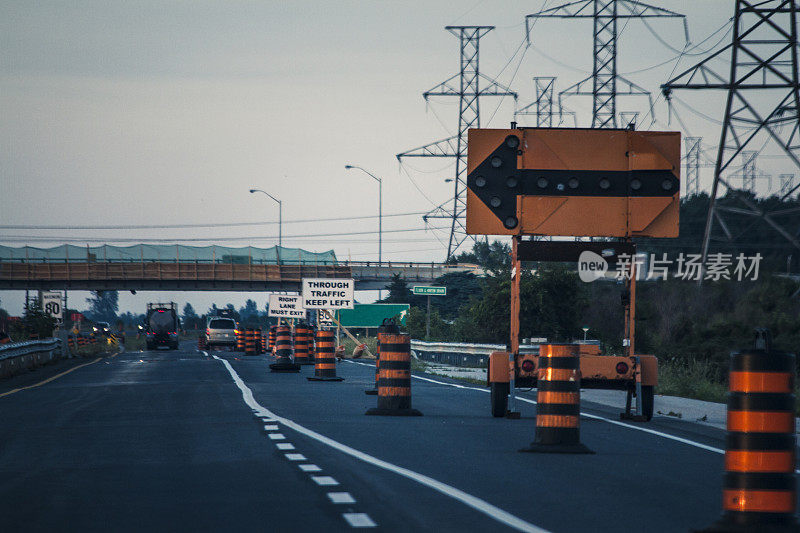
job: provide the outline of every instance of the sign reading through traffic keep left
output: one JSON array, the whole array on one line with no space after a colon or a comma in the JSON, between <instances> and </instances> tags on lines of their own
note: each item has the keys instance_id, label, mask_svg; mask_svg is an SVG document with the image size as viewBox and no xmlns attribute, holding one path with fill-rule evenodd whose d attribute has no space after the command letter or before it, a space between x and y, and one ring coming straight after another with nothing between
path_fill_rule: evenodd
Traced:
<instances>
[{"instance_id":1,"label":"sign reading through traffic keep left","mask_svg":"<svg viewBox=\"0 0 800 533\"><path fill-rule=\"evenodd\" d=\"M354 279L318 278L311 278L302 280L302 290L303 306L307 309L352 309L354 306Z\"/></svg>"},{"instance_id":2,"label":"sign reading through traffic keep left","mask_svg":"<svg viewBox=\"0 0 800 533\"><path fill-rule=\"evenodd\" d=\"M305 309L302 307L301 296L293 295L271 294L269 300L269 307L268 316L293 319L304 319L306 315Z\"/></svg>"}]
</instances>

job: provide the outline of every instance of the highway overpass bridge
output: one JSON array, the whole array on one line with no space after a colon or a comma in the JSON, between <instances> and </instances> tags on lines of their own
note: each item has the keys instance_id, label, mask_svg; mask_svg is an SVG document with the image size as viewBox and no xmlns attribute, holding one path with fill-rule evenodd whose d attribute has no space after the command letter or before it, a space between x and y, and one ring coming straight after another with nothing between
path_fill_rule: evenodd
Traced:
<instances>
[{"instance_id":1,"label":"highway overpass bridge","mask_svg":"<svg viewBox=\"0 0 800 533\"><path fill-rule=\"evenodd\" d=\"M134 290L205 291L298 291L303 278L354 278L357 290L383 289L397 273L410 284L430 284L443 274L476 270L475 265L451 265L439 263L338 261L332 252L315 253L283 248L274 253L275 249L167 246L156 247L138 245L122 248L105 246L90 248L67 246L45 249L27 247L17 248L0 247L0 290ZM172 257L167 259L163 250L168 250Z\"/></svg>"}]
</instances>

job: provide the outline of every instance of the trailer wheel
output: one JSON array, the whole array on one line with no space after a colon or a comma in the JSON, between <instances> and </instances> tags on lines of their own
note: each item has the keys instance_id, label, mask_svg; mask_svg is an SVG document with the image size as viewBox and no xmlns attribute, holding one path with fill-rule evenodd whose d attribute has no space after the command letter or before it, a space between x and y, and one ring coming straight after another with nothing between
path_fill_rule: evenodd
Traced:
<instances>
[{"instance_id":1,"label":"trailer wheel","mask_svg":"<svg viewBox=\"0 0 800 533\"><path fill-rule=\"evenodd\" d=\"M507 382L490 382L491 400L492 417L503 417L506 415L508 407L508 397L510 390L510 384Z\"/></svg>"},{"instance_id":2,"label":"trailer wheel","mask_svg":"<svg viewBox=\"0 0 800 533\"><path fill-rule=\"evenodd\" d=\"M641 388L642 396L642 415L645 416L647 421L649 421L652 419L654 410L654 385L646 386L644 384Z\"/></svg>"}]
</instances>

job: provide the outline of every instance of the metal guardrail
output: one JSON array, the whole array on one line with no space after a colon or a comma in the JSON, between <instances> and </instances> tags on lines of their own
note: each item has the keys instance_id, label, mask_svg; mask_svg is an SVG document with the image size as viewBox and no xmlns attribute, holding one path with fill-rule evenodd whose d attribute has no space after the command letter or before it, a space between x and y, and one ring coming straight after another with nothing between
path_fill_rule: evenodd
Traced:
<instances>
[{"instance_id":1,"label":"metal guardrail","mask_svg":"<svg viewBox=\"0 0 800 533\"><path fill-rule=\"evenodd\" d=\"M0 377L5 377L15 374L21 370L34 368L69 355L62 339L56 338L48 339L11 343L0 346Z\"/></svg>"},{"instance_id":2,"label":"metal guardrail","mask_svg":"<svg viewBox=\"0 0 800 533\"><path fill-rule=\"evenodd\" d=\"M62 339L54 338L47 339L21 342L11 343L0 346L0 360L16 357L33 353L58 351L62 351Z\"/></svg>"},{"instance_id":3,"label":"metal guardrail","mask_svg":"<svg viewBox=\"0 0 800 533\"><path fill-rule=\"evenodd\" d=\"M505 351L507 346L500 344L482 344L460 343L428 342L416 340L411 340L411 354L421 360L431 362L466 367L486 367L491 353L495 351ZM529 353L538 354L539 344L520 345L520 353Z\"/></svg>"}]
</instances>

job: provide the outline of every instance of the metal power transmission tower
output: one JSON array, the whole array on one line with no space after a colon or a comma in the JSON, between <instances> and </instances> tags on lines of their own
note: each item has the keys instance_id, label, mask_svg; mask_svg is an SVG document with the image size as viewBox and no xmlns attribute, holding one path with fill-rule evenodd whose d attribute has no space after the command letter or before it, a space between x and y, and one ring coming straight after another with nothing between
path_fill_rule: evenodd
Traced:
<instances>
[{"instance_id":1,"label":"metal power transmission tower","mask_svg":"<svg viewBox=\"0 0 800 533\"><path fill-rule=\"evenodd\" d=\"M742 169L742 189L746 191L755 192L756 172L756 166L755 164L758 153L757 151L743 151L741 152L743 164Z\"/></svg>"},{"instance_id":2,"label":"metal power transmission tower","mask_svg":"<svg viewBox=\"0 0 800 533\"><path fill-rule=\"evenodd\" d=\"M520 116L532 115L536 117L536 127L553 127L553 118L557 117L556 126L561 125L565 116L571 116L575 126L575 112L564 110L561 106L560 102L556 103L555 96L555 77L533 77L536 94L536 99L529 104L519 109L514 113L515 119Z\"/></svg>"},{"instance_id":3,"label":"metal power transmission tower","mask_svg":"<svg viewBox=\"0 0 800 533\"><path fill-rule=\"evenodd\" d=\"M780 187L779 196L784 196L786 192L792 188L794 180L794 174L779 174L780 183Z\"/></svg>"},{"instance_id":4,"label":"metal power transmission tower","mask_svg":"<svg viewBox=\"0 0 800 533\"><path fill-rule=\"evenodd\" d=\"M736 189L723 175L738 155L754 144L754 138L765 135L781 148L788 158L799 168L800 132L800 99L798 79L797 22L797 0L736 0L732 42L661 86L667 99L674 89L719 89L727 91L727 98L702 246L702 261L706 261L714 221L717 220L729 239L720 211L759 217L796 247L800 248L796 233L785 228L767 211L758 206L752 199L752 194ZM715 206L720 182L743 204L744 209ZM725 54L730 54L730 71L727 77L716 72L712 67L712 61L723 59ZM781 195L781 201L790 196L800 185L794 185Z\"/></svg>"},{"instance_id":5,"label":"metal power transmission tower","mask_svg":"<svg viewBox=\"0 0 800 533\"><path fill-rule=\"evenodd\" d=\"M617 128L617 112L616 99L618 95L637 95L649 97L651 112L653 104L650 92L617 74L617 53L618 19L675 17L682 18L688 42L688 29L684 15L633 0L581 0L571 2L526 16L526 31L530 39L530 28L528 20L538 18L593 18L593 68L592 75L564 90L558 95L591 95L593 99L592 128ZM591 82L591 91L586 88Z\"/></svg>"},{"instance_id":6,"label":"metal power transmission tower","mask_svg":"<svg viewBox=\"0 0 800 533\"><path fill-rule=\"evenodd\" d=\"M480 128L480 96L513 96L516 101L517 94L479 71L479 47L480 39L495 27L491 26L448 26L444 28L460 39L460 72L422 94L425 99L434 96L459 96L459 111L458 130L455 136L428 144L397 155L398 160L409 157L455 157L456 163L453 198L440 204L423 217L426 221L431 218L442 218L451 220L451 229L447 253L447 260L451 257L467 237L465 224L466 202L467 134L469 128ZM486 85L481 87L481 81Z\"/></svg>"},{"instance_id":7,"label":"metal power transmission tower","mask_svg":"<svg viewBox=\"0 0 800 533\"><path fill-rule=\"evenodd\" d=\"M686 158L685 172L686 180L686 196L697 195L699 192L699 179L700 157L702 137L685 137L684 139Z\"/></svg>"}]
</instances>

